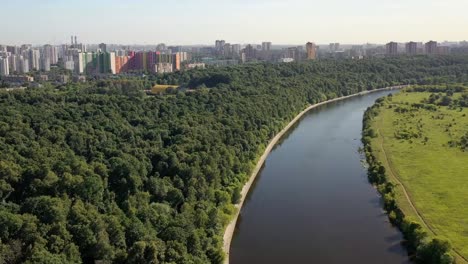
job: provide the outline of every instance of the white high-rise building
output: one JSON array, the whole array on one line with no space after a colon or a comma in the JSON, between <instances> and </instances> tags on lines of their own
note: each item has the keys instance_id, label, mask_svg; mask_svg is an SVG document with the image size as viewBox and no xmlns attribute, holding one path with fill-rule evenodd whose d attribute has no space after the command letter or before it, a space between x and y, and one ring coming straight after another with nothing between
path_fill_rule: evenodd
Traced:
<instances>
[{"instance_id":1,"label":"white high-rise building","mask_svg":"<svg viewBox=\"0 0 468 264\"><path fill-rule=\"evenodd\" d=\"M23 74L28 73L29 73L29 61L28 59L23 57L24 56L19 56L19 60L20 64L18 65L20 65L19 72Z\"/></svg>"},{"instance_id":2,"label":"white high-rise building","mask_svg":"<svg viewBox=\"0 0 468 264\"><path fill-rule=\"evenodd\" d=\"M79 74L83 74L85 69L85 67L86 53L81 53L80 51L74 60L75 62L75 67L74 71Z\"/></svg>"},{"instance_id":3,"label":"white high-rise building","mask_svg":"<svg viewBox=\"0 0 468 264\"><path fill-rule=\"evenodd\" d=\"M42 57L40 61L41 62L40 66L40 70L42 71L49 72L50 70L50 59L45 57Z\"/></svg>"},{"instance_id":4,"label":"white high-rise building","mask_svg":"<svg viewBox=\"0 0 468 264\"><path fill-rule=\"evenodd\" d=\"M115 52L111 52L110 55L110 66L111 72L112 74L116 74L116 67L115 60L116 62L115 57Z\"/></svg>"},{"instance_id":5,"label":"white high-rise building","mask_svg":"<svg viewBox=\"0 0 468 264\"><path fill-rule=\"evenodd\" d=\"M30 70L39 70L40 68L40 54L39 50L35 49L31 49L30 51L29 49L29 65Z\"/></svg>"},{"instance_id":6,"label":"white high-rise building","mask_svg":"<svg viewBox=\"0 0 468 264\"><path fill-rule=\"evenodd\" d=\"M10 74L11 73L13 73L18 71L18 64L17 55L12 55L8 57L9 67Z\"/></svg>"},{"instance_id":7,"label":"white high-rise building","mask_svg":"<svg viewBox=\"0 0 468 264\"><path fill-rule=\"evenodd\" d=\"M50 45L45 45L44 44L43 49L42 57L48 58L50 62L50 64L57 64L58 60L58 48L54 46Z\"/></svg>"},{"instance_id":8,"label":"white high-rise building","mask_svg":"<svg viewBox=\"0 0 468 264\"><path fill-rule=\"evenodd\" d=\"M0 76L8 76L9 74L9 63L7 58L0 58Z\"/></svg>"},{"instance_id":9,"label":"white high-rise building","mask_svg":"<svg viewBox=\"0 0 468 264\"><path fill-rule=\"evenodd\" d=\"M58 62L58 48L54 46L53 45L52 50L51 57L49 58L50 60L50 64L56 65Z\"/></svg>"}]
</instances>

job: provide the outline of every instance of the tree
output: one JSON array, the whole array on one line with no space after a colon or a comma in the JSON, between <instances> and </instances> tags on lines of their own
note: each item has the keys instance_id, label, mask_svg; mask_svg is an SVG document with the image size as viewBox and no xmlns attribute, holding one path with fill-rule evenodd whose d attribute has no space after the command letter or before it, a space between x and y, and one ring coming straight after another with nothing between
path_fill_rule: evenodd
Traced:
<instances>
[{"instance_id":1,"label":"tree","mask_svg":"<svg viewBox=\"0 0 468 264\"><path fill-rule=\"evenodd\" d=\"M450 264L454 263L454 259L450 256L451 246L449 242L438 238L433 238L429 243L424 243L419 247L417 252L416 259L417 263L440 264Z\"/></svg>"}]
</instances>

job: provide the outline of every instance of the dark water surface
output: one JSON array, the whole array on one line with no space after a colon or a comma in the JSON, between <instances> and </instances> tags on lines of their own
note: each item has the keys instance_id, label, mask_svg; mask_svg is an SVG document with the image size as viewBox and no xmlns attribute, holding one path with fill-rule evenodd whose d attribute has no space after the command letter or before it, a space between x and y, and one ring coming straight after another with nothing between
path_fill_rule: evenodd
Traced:
<instances>
[{"instance_id":1,"label":"dark water surface","mask_svg":"<svg viewBox=\"0 0 468 264\"><path fill-rule=\"evenodd\" d=\"M362 155L357 151L361 145L362 119L365 109L373 104L376 99L390 93L386 91L353 98L323 106L309 112L272 152L266 162L242 209L230 253L230 264L287 263L357 263L361 264L390 263L408 263L406 252L401 245L402 236L399 231L391 226L382 210L381 202L377 192L367 181L366 172L361 163Z\"/></svg>"}]
</instances>

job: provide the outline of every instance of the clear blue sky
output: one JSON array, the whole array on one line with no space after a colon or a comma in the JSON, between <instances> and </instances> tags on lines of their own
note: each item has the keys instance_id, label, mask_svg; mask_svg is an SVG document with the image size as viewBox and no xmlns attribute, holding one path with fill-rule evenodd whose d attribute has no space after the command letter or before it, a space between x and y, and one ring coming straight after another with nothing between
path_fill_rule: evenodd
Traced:
<instances>
[{"instance_id":1,"label":"clear blue sky","mask_svg":"<svg viewBox=\"0 0 468 264\"><path fill-rule=\"evenodd\" d=\"M262 41L271 41L275 44L300 44L310 41L321 43L337 42L346 43L384 43L391 40L403 42L411 40L419 41L436 40L461 40L468 39L468 0L274 0L86 0L0 0L4 24L0 29L0 44L13 44L30 43L34 44L51 43L56 44L69 42L69 35L77 35L80 41L87 43L154 44L162 42L169 44L211 44L216 39L224 39L231 43L258 43Z\"/></svg>"}]
</instances>

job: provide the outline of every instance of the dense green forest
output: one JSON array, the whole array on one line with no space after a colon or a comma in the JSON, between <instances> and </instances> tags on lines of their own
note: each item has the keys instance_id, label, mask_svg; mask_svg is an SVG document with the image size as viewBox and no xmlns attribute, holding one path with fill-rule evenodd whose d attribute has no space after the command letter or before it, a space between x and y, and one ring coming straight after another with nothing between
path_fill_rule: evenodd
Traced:
<instances>
[{"instance_id":1,"label":"dense green forest","mask_svg":"<svg viewBox=\"0 0 468 264\"><path fill-rule=\"evenodd\" d=\"M132 77L92 81L85 84L74 84L15 92L0 92L0 257L3 263L92 263L96 260L119 263L221 263L224 257L222 250L222 234L234 211L233 205L256 160L270 139L291 119L308 105L340 96L392 85L410 83L433 84L451 82L468 83L468 57L416 57L363 60L323 61L298 64L252 64L234 67L197 70L158 76ZM142 90L154 83L181 85L181 90L169 90L165 95L145 96Z\"/></svg>"}]
</instances>

